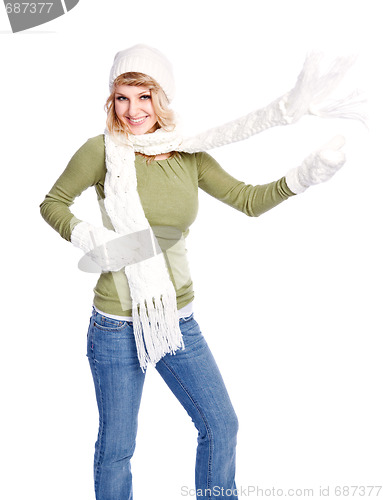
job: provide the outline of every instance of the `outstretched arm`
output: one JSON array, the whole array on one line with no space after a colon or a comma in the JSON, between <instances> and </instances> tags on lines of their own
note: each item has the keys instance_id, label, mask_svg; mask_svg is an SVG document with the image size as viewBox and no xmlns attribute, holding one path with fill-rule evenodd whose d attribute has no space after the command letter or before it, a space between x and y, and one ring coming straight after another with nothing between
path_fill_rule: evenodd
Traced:
<instances>
[{"instance_id":1,"label":"outstretched arm","mask_svg":"<svg viewBox=\"0 0 383 500\"><path fill-rule=\"evenodd\" d=\"M251 217L257 217L286 200L295 194L289 189L285 178L263 185L256 185L248 184L237 179L232 176L221 167L216 160L206 153L197 153L198 177L198 184L200 188L212 196L221 201Z\"/></svg>"},{"instance_id":2,"label":"outstretched arm","mask_svg":"<svg viewBox=\"0 0 383 500\"><path fill-rule=\"evenodd\" d=\"M275 207L295 194L299 194L303 192L310 186L329 180L345 163L345 155L342 149L345 142L344 137L339 135L321 148L309 155L299 166L289 170L285 177L265 185L251 185L238 180L225 171L208 153L201 153L197 154L198 170L198 179L199 187L216 198L249 216L258 216Z\"/></svg>"}]
</instances>

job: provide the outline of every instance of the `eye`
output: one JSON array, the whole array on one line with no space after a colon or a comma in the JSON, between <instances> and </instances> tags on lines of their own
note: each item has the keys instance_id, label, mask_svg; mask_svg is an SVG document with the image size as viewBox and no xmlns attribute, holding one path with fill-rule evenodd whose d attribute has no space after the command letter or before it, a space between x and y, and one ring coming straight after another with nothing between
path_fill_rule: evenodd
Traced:
<instances>
[{"instance_id":1,"label":"eye","mask_svg":"<svg viewBox=\"0 0 383 500\"><path fill-rule=\"evenodd\" d=\"M124 96L119 96L117 97L116 98L117 101L122 101L128 99Z\"/></svg>"},{"instance_id":2,"label":"eye","mask_svg":"<svg viewBox=\"0 0 383 500\"><path fill-rule=\"evenodd\" d=\"M146 94L139 97L143 100L147 100L151 99L151 95L150 94Z\"/></svg>"}]
</instances>

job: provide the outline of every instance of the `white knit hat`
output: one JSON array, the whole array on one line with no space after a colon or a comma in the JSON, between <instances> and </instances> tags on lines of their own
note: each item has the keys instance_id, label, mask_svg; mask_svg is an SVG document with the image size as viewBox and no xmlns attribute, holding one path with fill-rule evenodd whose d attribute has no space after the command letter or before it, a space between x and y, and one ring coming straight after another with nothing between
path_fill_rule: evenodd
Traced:
<instances>
[{"instance_id":1,"label":"white knit hat","mask_svg":"<svg viewBox=\"0 0 383 500\"><path fill-rule=\"evenodd\" d=\"M175 83L171 64L167 58L158 50L143 44L139 44L119 52L116 54L113 65L110 72L109 85L110 90L112 90L114 80L120 75L129 72L138 72L143 73L153 78L161 86L170 102L174 98L175 92Z\"/></svg>"}]
</instances>

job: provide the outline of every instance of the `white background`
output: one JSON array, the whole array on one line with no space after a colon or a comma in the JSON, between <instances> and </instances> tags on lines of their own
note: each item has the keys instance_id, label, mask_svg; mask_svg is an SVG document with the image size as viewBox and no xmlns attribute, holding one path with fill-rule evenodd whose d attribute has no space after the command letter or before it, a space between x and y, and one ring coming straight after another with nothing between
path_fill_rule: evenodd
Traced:
<instances>
[{"instance_id":1,"label":"white background","mask_svg":"<svg viewBox=\"0 0 383 500\"><path fill-rule=\"evenodd\" d=\"M250 219L201 192L199 216L188 239L191 267L196 293L196 316L220 367L239 418L237 487L313 489L319 499L319 487L342 485L383 485L382 337L381 314L382 251L381 224L382 160L380 150L381 27L378 1L304 0L169 1L82 0L65 16L27 32L12 35L4 9L0 9L2 188L2 264L1 447L3 460L0 496L7 500L34 498L41 500L93 500L92 460L99 418L86 355L86 336L96 275L81 273L77 268L80 252L62 239L40 218L39 205L78 147L104 130L108 75L115 52L137 43L147 43L160 49L173 61L177 82L176 109L194 132L217 125L265 105L292 87L308 50L321 49L329 55L357 53L360 58L343 85L364 88L369 95L371 120L368 130L358 122L307 117L294 126L272 129L248 141L211 152L226 170L241 180L255 184L276 180L338 132L346 135L348 163L329 183L314 187L257 219ZM193 489L196 431L191 421L154 370L149 370L143 395L136 452L133 461L135 499L179 500L182 486ZM72 207L77 216L99 222L95 192L88 189Z\"/></svg>"}]
</instances>

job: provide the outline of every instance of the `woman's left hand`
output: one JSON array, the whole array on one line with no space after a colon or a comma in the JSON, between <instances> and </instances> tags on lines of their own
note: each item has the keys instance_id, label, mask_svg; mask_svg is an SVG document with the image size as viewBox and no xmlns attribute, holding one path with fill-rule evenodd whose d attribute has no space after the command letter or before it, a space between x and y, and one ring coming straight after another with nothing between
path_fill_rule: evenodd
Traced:
<instances>
[{"instance_id":1,"label":"woman's left hand","mask_svg":"<svg viewBox=\"0 0 383 500\"><path fill-rule=\"evenodd\" d=\"M345 145L345 139L342 135L338 135L318 150L311 154L303 161L301 165L290 170L286 176L286 182L291 191L297 194L302 193L310 186L324 182L328 180L345 164L346 158L344 152L341 148Z\"/></svg>"}]
</instances>

